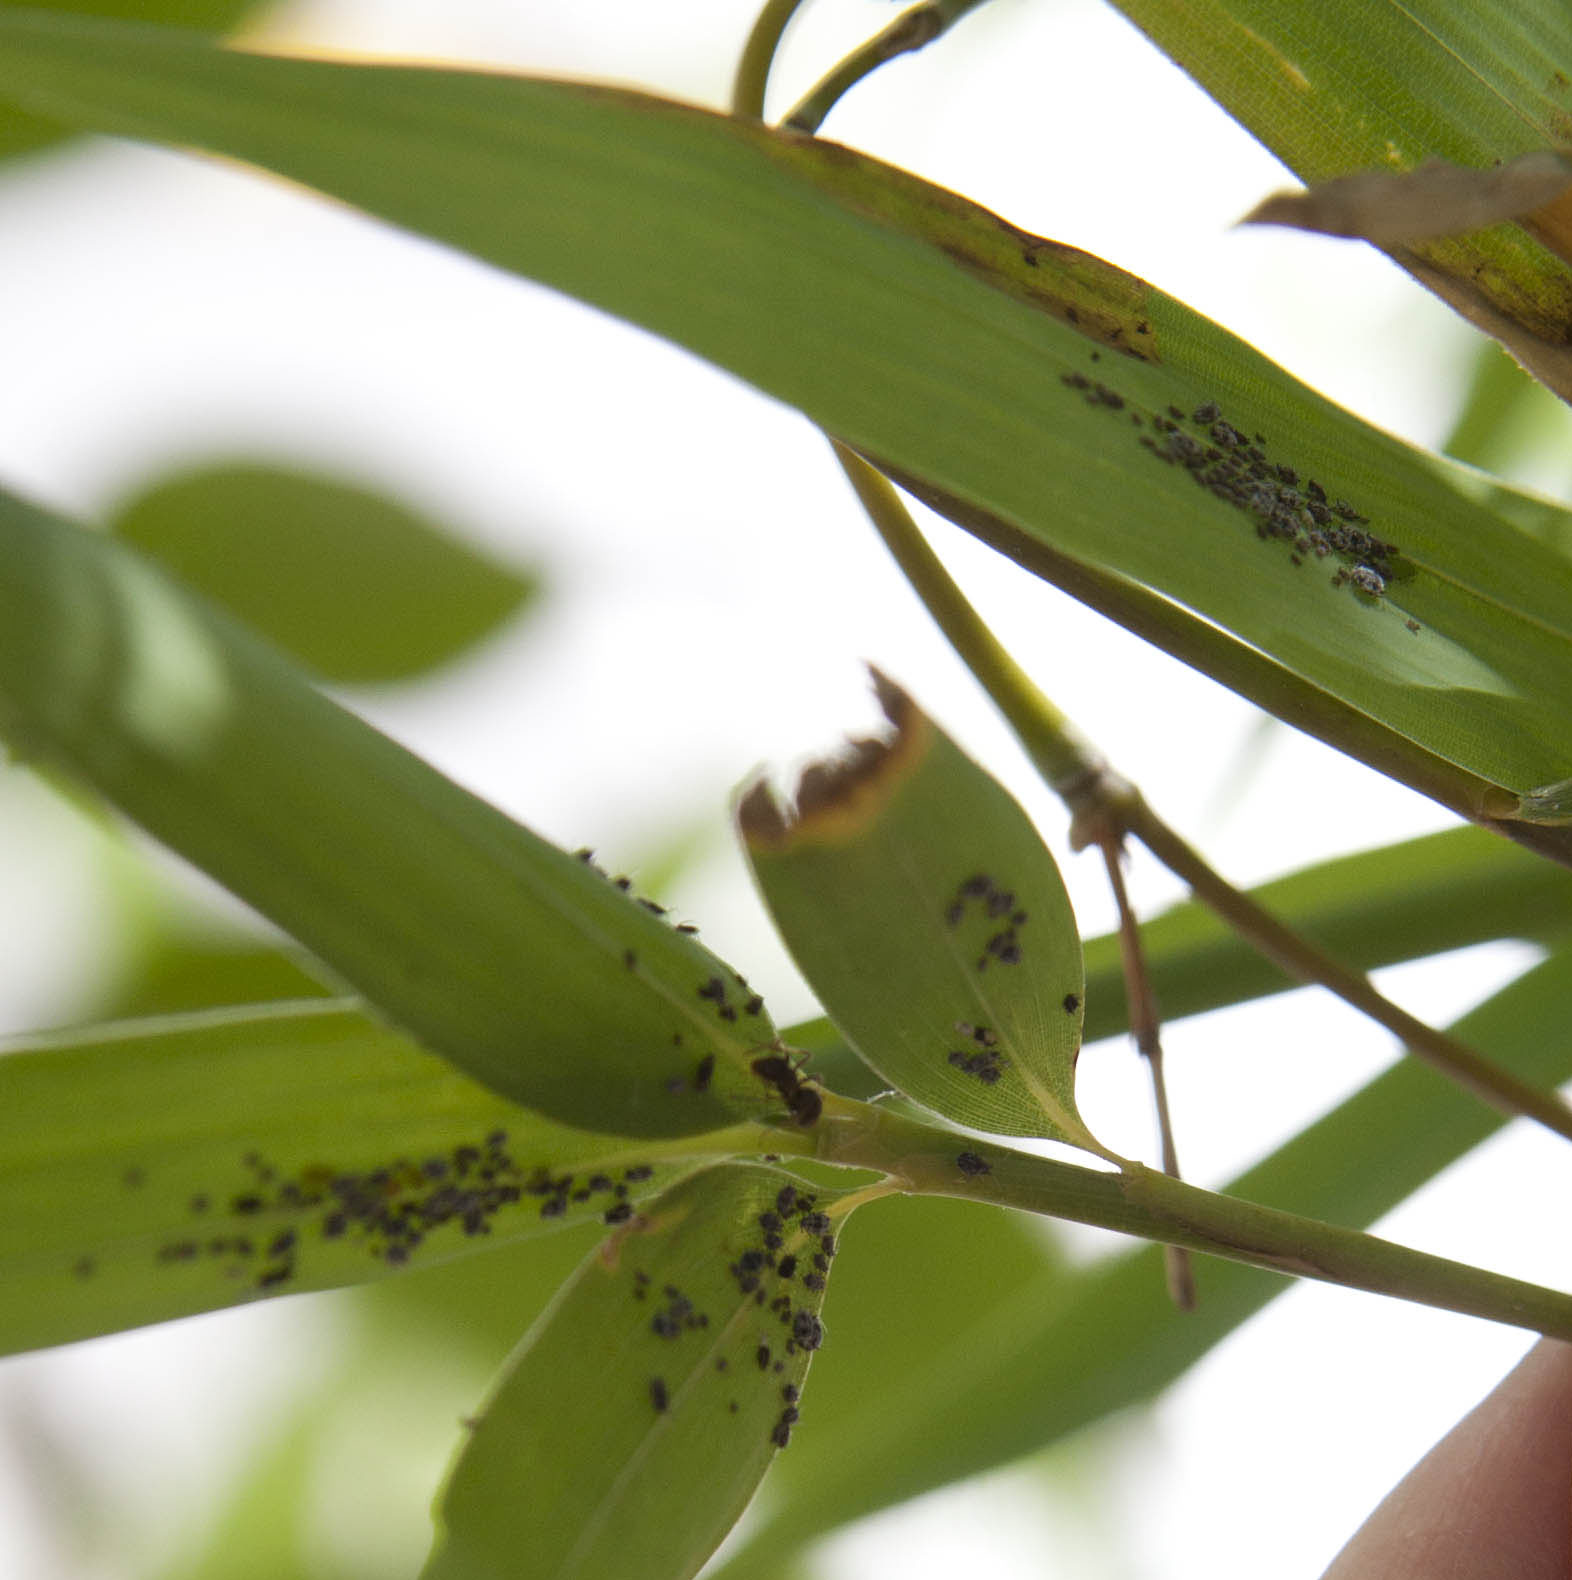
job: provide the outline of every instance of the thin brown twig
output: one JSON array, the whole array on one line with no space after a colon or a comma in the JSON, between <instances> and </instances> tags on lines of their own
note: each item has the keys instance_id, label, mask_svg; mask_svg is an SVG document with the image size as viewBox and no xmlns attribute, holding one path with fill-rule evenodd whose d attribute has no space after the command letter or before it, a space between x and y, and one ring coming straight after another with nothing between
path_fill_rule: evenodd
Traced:
<instances>
[{"instance_id":1,"label":"thin brown twig","mask_svg":"<svg viewBox=\"0 0 1572 1580\"><path fill-rule=\"evenodd\" d=\"M1111 825L1096 840L1102 854L1118 912L1120 948L1130 1032L1137 1048L1148 1064L1153 1090L1163 1171L1176 1180L1181 1177L1164 1076L1159 1014L1141 942L1138 922L1130 904L1122 872L1123 836ZM1169 1294L1178 1310L1194 1310L1196 1295L1193 1267L1187 1250L1169 1244L1163 1248Z\"/></svg>"}]
</instances>

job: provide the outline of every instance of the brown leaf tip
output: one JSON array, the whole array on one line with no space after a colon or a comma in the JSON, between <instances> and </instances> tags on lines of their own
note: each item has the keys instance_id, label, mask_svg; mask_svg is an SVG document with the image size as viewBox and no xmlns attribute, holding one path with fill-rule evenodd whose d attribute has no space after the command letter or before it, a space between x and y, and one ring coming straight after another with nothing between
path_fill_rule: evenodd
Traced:
<instances>
[{"instance_id":1,"label":"brown leaf tip","mask_svg":"<svg viewBox=\"0 0 1572 1580\"><path fill-rule=\"evenodd\" d=\"M849 833L862 826L883 802L887 787L897 782L902 765L917 752L926 736L927 720L906 692L876 668L869 666L874 693L892 730L888 737L865 737L848 741L836 754L809 764L800 774L790 806L783 804L765 779L756 780L743 795L737 808L738 827L751 848L783 848L799 835Z\"/></svg>"}]
</instances>

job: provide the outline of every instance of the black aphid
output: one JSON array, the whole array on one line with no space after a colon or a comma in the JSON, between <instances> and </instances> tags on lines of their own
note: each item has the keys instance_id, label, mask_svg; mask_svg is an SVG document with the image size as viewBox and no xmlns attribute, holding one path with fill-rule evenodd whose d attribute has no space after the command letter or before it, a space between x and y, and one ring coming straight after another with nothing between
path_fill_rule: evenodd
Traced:
<instances>
[{"instance_id":1,"label":"black aphid","mask_svg":"<svg viewBox=\"0 0 1572 1580\"><path fill-rule=\"evenodd\" d=\"M783 1400L789 1404L796 1404L800 1397L800 1392L796 1385L789 1383L782 1386L781 1392Z\"/></svg>"},{"instance_id":2,"label":"black aphid","mask_svg":"<svg viewBox=\"0 0 1572 1580\"><path fill-rule=\"evenodd\" d=\"M635 969L637 965L637 957L635 951L631 948L624 950L623 959L623 963L626 969L631 970Z\"/></svg>"},{"instance_id":3,"label":"black aphid","mask_svg":"<svg viewBox=\"0 0 1572 1580\"><path fill-rule=\"evenodd\" d=\"M781 1188L777 1195L775 1204L777 1212L784 1216L790 1214L795 1208L797 1201L797 1193L794 1186L787 1184Z\"/></svg>"},{"instance_id":4,"label":"black aphid","mask_svg":"<svg viewBox=\"0 0 1572 1580\"><path fill-rule=\"evenodd\" d=\"M768 1370L771 1358L771 1352L768 1345L760 1344L756 1351L756 1359L758 1367L761 1371Z\"/></svg>"},{"instance_id":5,"label":"black aphid","mask_svg":"<svg viewBox=\"0 0 1572 1580\"><path fill-rule=\"evenodd\" d=\"M693 1087L695 1091L702 1092L707 1091L712 1078L716 1062L714 1054L707 1054L697 1065L693 1078Z\"/></svg>"},{"instance_id":6,"label":"black aphid","mask_svg":"<svg viewBox=\"0 0 1572 1580\"><path fill-rule=\"evenodd\" d=\"M603 1213L603 1222L607 1225L615 1225L626 1221L632 1217L634 1209L628 1201L619 1201Z\"/></svg>"},{"instance_id":7,"label":"black aphid","mask_svg":"<svg viewBox=\"0 0 1572 1580\"><path fill-rule=\"evenodd\" d=\"M800 1308L793 1315L791 1321L792 1339L802 1349L811 1351L819 1348L823 1341L823 1327L817 1315L806 1308Z\"/></svg>"},{"instance_id":8,"label":"black aphid","mask_svg":"<svg viewBox=\"0 0 1572 1580\"><path fill-rule=\"evenodd\" d=\"M803 1276L802 1281L805 1288L815 1292L822 1291L825 1287L825 1280L820 1273L808 1273Z\"/></svg>"},{"instance_id":9,"label":"black aphid","mask_svg":"<svg viewBox=\"0 0 1572 1580\"><path fill-rule=\"evenodd\" d=\"M697 934L699 930L698 925L686 922L677 923L675 930L679 933L690 935Z\"/></svg>"},{"instance_id":10,"label":"black aphid","mask_svg":"<svg viewBox=\"0 0 1572 1580\"><path fill-rule=\"evenodd\" d=\"M791 1278L795 1273L797 1262L793 1255L782 1256L777 1266L777 1273L784 1278Z\"/></svg>"},{"instance_id":11,"label":"black aphid","mask_svg":"<svg viewBox=\"0 0 1572 1580\"><path fill-rule=\"evenodd\" d=\"M650 1380L649 1389L651 1402L654 1409L657 1413L664 1413L668 1408L669 1400L667 1387L663 1379L658 1376Z\"/></svg>"},{"instance_id":12,"label":"black aphid","mask_svg":"<svg viewBox=\"0 0 1572 1580\"><path fill-rule=\"evenodd\" d=\"M1065 995L1061 1005L1067 1014L1074 1014L1079 1010L1081 1001L1078 995L1072 992Z\"/></svg>"},{"instance_id":13,"label":"black aphid","mask_svg":"<svg viewBox=\"0 0 1572 1580\"><path fill-rule=\"evenodd\" d=\"M831 1221L827 1215L821 1212L812 1212L801 1217L800 1226L804 1232L814 1235L820 1235L828 1233L832 1227Z\"/></svg>"},{"instance_id":14,"label":"black aphid","mask_svg":"<svg viewBox=\"0 0 1572 1580\"><path fill-rule=\"evenodd\" d=\"M957 1156L956 1163L963 1175L973 1177L990 1174L992 1168L979 1154L969 1151L963 1151Z\"/></svg>"},{"instance_id":15,"label":"black aphid","mask_svg":"<svg viewBox=\"0 0 1572 1580\"><path fill-rule=\"evenodd\" d=\"M1205 425L1214 423L1221 417L1221 411L1219 405L1214 401L1208 400L1197 407L1192 414L1193 419L1196 423Z\"/></svg>"}]
</instances>

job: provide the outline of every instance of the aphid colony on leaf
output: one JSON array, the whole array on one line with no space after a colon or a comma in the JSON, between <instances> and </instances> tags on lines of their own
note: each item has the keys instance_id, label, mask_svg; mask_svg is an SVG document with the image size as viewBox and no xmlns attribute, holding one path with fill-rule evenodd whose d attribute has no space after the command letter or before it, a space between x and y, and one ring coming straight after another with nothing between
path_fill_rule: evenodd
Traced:
<instances>
[{"instance_id":1,"label":"aphid colony on leaf","mask_svg":"<svg viewBox=\"0 0 1572 1580\"><path fill-rule=\"evenodd\" d=\"M969 876L961 881L943 913L946 925L952 929L959 928L975 907L993 927L975 964L978 971L984 970L991 961L1005 966L1019 964L1022 958L1018 930L1029 920L1027 911L1017 908L1014 892L1000 888L991 877L980 873Z\"/></svg>"},{"instance_id":2,"label":"aphid colony on leaf","mask_svg":"<svg viewBox=\"0 0 1572 1580\"><path fill-rule=\"evenodd\" d=\"M324 1240L358 1242L374 1258L391 1267L404 1265L431 1234L456 1226L467 1238L488 1235L499 1212L534 1202L541 1219L565 1218L574 1207L596 1207L607 1224L623 1223L633 1217L632 1187L650 1180L655 1170L646 1163L610 1171L556 1173L546 1166L521 1164L511 1152L506 1131L496 1128L478 1145L463 1144L418 1162L401 1157L385 1167L359 1172L312 1164L285 1178L255 1151L241 1158L252 1180L220 1205L252 1232L208 1232L175 1238L157 1247L155 1260L169 1265L205 1258L222 1261L226 1277L246 1280L257 1289L271 1289L292 1280L304 1238L316 1233ZM187 1203L193 1217L210 1217L214 1198L201 1192Z\"/></svg>"},{"instance_id":3,"label":"aphid colony on leaf","mask_svg":"<svg viewBox=\"0 0 1572 1580\"><path fill-rule=\"evenodd\" d=\"M1302 478L1294 467L1268 459L1260 433L1253 440L1224 420L1219 402L1208 398L1187 414L1177 406L1147 416L1154 433L1141 432L1137 442L1154 458L1187 471L1198 486L1253 518L1258 539L1284 543L1293 566L1335 555L1343 562L1330 579L1333 588L1349 587L1363 602L1373 605L1386 596L1393 578L1412 571L1402 565L1399 547L1363 529L1369 524L1345 499L1330 500L1318 481ZM1119 410L1127 403L1115 391L1077 371L1062 375L1062 383L1081 393L1089 405ZM1420 623L1409 618L1406 629L1418 633Z\"/></svg>"},{"instance_id":4,"label":"aphid colony on leaf","mask_svg":"<svg viewBox=\"0 0 1572 1580\"><path fill-rule=\"evenodd\" d=\"M664 1415L671 1405L670 1368L685 1361L730 1378L733 1387L744 1388L752 1370L769 1378L806 1365L806 1356L824 1343L824 1328L815 1308L835 1246L830 1217L817 1209L815 1196L785 1183L771 1205L758 1212L745 1232L743 1246L726 1268L736 1292L715 1319L676 1283L662 1286L654 1311L646 1320L646 1332L662 1346L661 1372L649 1380L649 1401L655 1413ZM769 1430L769 1442L783 1448L797 1419L801 1378L785 1381L778 1391L785 1408L774 1414ZM654 1282L646 1269L634 1268L630 1290L633 1300L649 1303ZM736 1344L732 1358L753 1363L734 1372L725 1354L710 1356L716 1344ZM732 1300L739 1301L741 1313L756 1313L756 1327L742 1326ZM697 1358L686 1347L697 1336L702 1334L706 1352ZM624 1254L636 1255L637 1239L624 1242ZM727 1402L727 1415L741 1412L737 1398ZM796 1282L808 1295L797 1297Z\"/></svg>"}]
</instances>

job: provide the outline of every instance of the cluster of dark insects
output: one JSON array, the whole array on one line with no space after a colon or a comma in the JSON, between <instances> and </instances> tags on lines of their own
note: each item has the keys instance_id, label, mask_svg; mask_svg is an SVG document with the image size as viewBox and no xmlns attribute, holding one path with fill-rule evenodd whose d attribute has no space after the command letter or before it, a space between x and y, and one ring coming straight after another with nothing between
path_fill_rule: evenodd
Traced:
<instances>
[{"instance_id":1,"label":"cluster of dark insects","mask_svg":"<svg viewBox=\"0 0 1572 1580\"><path fill-rule=\"evenodd\" d=\"M986 919L998 925L986 941L975 967L982 972L992 960L1005 965L1019 964L1022 957L1017 930L1028 921L1027 911L1017 908L1014 892L1001 888L987 874L974 874L963 880L944 910L945 924L954 930L966 919L969 907L975 902Z\"/></svg>"},{"instance_id":2,"label":"cluster of dark insects","mask_svg":"<svg viewBox=\"0 0 1572 1580\"><path fill-rule=\"evenodd\" d=\"M752 1352L753 1363L761 1373L783 1375L796 1359L821 1347L825 1332L814 1305L824 1291L827 1272L837 1249L830 1217L818 1209L815 1196L788 1183L781 1187L772 1204L756 1215L750 1240L727 1268L739 1295L772 1316L784 1333L762 1330ZM649 1326L654 1337L670 1343L710 1326L709 1317L677 1286L668 1284L661 1289ZM798 1417L798 1384L788 1379L781 1388L783 1407L772 1424L769 1439L775 1447L785 1447ZM669 1389L663 1376L649 1380L650 1403L658 1414L669 1407ZM646 1271L634 1271L632 1297L642 1302L651 1299L652 1282ZM717 1372L728 1372L728 1359L719 1355L713 1363ZM736 1399L728 1401L728 1413L739 1413ZM793 1294L798 1283L807 1294L806 1300Z\"/></svg>"},{"instance_id":3,"label":"cluster of dark insects","mask_svg":"<svg viewBox=\"0 0 1572 1580\"><path fill-rule=\"evenodd\" d=\"M731 981L715 973L696 984L696 997L713 1005L717 1018L729 1024L737 1024L742 1016L758 1018L764 1014L764 998L752 990L744 977L733 972ZM576 859L646 910L662 918L669 914L666 907L632 892L632 880L625 875L612 876L595 862L593 848L583 846L574 853ZM707 1092L712 1082L716 1061L712 1053L704 1054L688 1074L667 1077L664 1088L671 1094ZM792 1108L800 1123L807 1124L817 1117L817 1108L807 1111L818 1100L811 1096L797 1098L800 1106ZM623 968L633 973L640 966L637 950L627 946L622 953ZM687 935L698 933L694 923L676 923L675 931ZM683 1046L682 1032L674 1032L671 1043L678 1048Z\"/></svg>"},{"instance_id":4,"label":"cluster of dark insects","mask_svg":"<svg viewBox=\"0 0 1572 1580\"><path fill-rule=\"evenodd\" d=\"M970 1051L963 1049L949 1050L946 1061L964 1073L973 1076L984 1085L995 1085L1001 1077L1005 1066L1002 1054L998 1051L998 1035L987 1026L975 1026L963 1020L955 1023L955 1032L972 1040L976 1047Z\"/></svg>"},{"instance_id":5,"label":"cluster of dark insects","mask_svg":"<svg viewBox=\"0 0 1572 1580\"><path fill-rule=\"evenodd\" d=\"M1334 587L1348 587L1371 603L1385 596L1390 582L1413 574L1397 547L1367 530L1369 520L1344 499L1331 499L1318 481L1301 477L1294 467L1270 460L1263 434L1247 435L1225 420L1218 402L1207 399L1187 414L1177 406L1146 414L1130 409L1123 396L1080 371L1062 375L1063 383L1082 393L1087 403L1117 412L1128 410L1131 424L1140 429L1139 444L1156 459L1187 471L1196 484L1252 518L1258 539L1284 543L1294 566L1336 555L1340 563L1330 579ZM1418 621L1408 620L1409 630L1419 631Z\"/></svg>"},{"instance_id":6,"label":"cluster of dark insects","mask_svg":"<svg viewBox=\"0 0 1572 1580\"><path fill-rule=\"evenodd\" d=\"M729 1001L726 984L720 976L711 976L697 987L697 997L711 1001L715 1004L717 1013L722 1020L732 1023L738 1021L738 1008ZM742 1004L742 1012L755 1017L762 1013L764 1005L762 997L751 992L745 980L739 976L736 980L739 987L749 994Z\"/></svg>"},{"instance_id":7,"label":"cluster of dark insects","mask_svg":"<svg viewBox=\"0 0 1572 1580\"><path fill-rule=\"evenodd\" d=\"M490 1234L494 1217L506 1208L533 1200L542 1219L565 1217L572 1207L601 1201L603 1222L615 1225L634 1216L633 1187L653 1178L653 1167L641 1163L616 1171L576 1174L520 1165L509 1151L507 1133L498 1128L477 1145L465 1144L418 1162L406 1159L362 1173L311 1165L286 1178L254 1151L241 1159L252 1179L220 1206L245 1224L271 1224L267 1230L186 1236L164 1243L155 1254L160 1263L180 1263L205 1257L225 1260L230 1277L249 1277L260 1290L274 1288L294 1277L301 1233L309 1228L327 1240L354 1239L388 1266L403 1266L431 1233L455 1225L470 1238ZM213 1198L201 1193L188 1203L193 1217L204 1218L214 1211ZM297 1222L277 1227L279 1216L288 1215Z\"/></svg>"}]
</instances>

